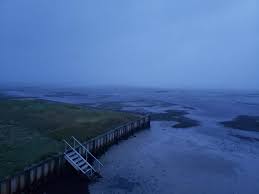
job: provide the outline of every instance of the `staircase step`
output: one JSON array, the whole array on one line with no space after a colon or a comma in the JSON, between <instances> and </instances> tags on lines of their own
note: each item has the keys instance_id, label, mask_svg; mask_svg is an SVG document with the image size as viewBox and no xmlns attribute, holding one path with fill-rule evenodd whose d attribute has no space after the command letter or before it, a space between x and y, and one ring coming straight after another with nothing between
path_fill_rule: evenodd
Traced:
<instances>
[{"instance_id":1,"label":"staircase step","mask_svg":"<svg viewBox=\"0 0 259 194\"><path fill-rule=\"evenodd\" d=\"M87 163L83 160L82 160L76 164L80 167L84 164Z\"/></svg>"},{"instance_id":2,"label":"staircase step","mask_svg":"<svg viewBox=\"0 0 259 194\"><path fill-rule=\"evenodd\" d=\"M96 173L95 167L91 167L91 166L84 157L84 156L79 153L73 149L72 145L71 147L65 140L66 145L70 146L71 149L72 150L67 150L64 152L65 156L65 158L76 170L80 170L84 175L90 178L92 178ZM99 161L99 160L94 157L87 149L84 145L79 142L74 138L74 143L75 145L75 141L85 150L88 156L93 158L96 160L93 162L97 162L101 165L102 165Z\"/></svg>"},{"instance_id":3,"label":"staircase step","mask_svg":"<svg viewBox=\"0 0 259 194\"><path fill-rule=\"evenodd\" d=\"M67 152L67 156L71 157L77 154L73 151L72 151L68 153Z\"/></svg>"},{"instance_id":4,"label":"staircase step","mask_svg":"<svg viewBox=\"0 0 259 194\"><path fill-rule=\"evenodd\" d=\"M82 158L78 156L77 158L73 160L76 164L77 163L82 160Z\"/></svg>"},{"instance_id":5,"label":"staircase step","mask_svg":"<svg viewBox=\"0 0 259 194\"><path fill-rule=\"evenodd\" d=\"M74 160L80 157L76 154L76 155L71 156L70 159L72 160Z\"/></svg>"},{"instance_id":6,"label":"staircase step","mask_svg":"<svg viewBox=\"0 0 259 194\"><path fill-rule=\"evenodd\" d=\"M85 164L81 167L80 167L83 171L89 167L87 164Z\"/></svg>"},{"instance_id":7,"label":"staircase step","mask_svg":"<svg viewBox=\"0 0 259 194\"><path fill-rule=\"evenodd\" d=\"M85 170L84 171L85 174L89 173L92 169L90 168L88 168Z\"/></svg>"}]
</instances>

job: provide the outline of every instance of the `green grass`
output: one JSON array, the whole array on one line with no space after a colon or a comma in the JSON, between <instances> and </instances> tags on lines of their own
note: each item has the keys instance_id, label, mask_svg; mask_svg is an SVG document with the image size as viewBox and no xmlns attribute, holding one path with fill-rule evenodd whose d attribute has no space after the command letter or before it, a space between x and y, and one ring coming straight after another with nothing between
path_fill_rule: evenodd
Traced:
<instances>
[{"instance_id":1,"label":"green grass","mask_svg":"<svg viewBox=\"0 0 259 194\"><path fill-rule=\"evenodd\" d=\"M252 116L244 115L240 115L238 116L232 120L228 121L221 122L221 124L225 126L226 127L230 128L243 130L248 131L254 131L259 132L259 116Z\"/></svg>"},{"instance_id":2,"label":"green grass","mask_svg":"<svg viewBox=\"0 0 259 194\"><path fill-rule=\"evenodd\" d=\"M17 171L22 169L27 166L60 151L63 151L63 145L62 140L74 136L81 140L86 140L103 133L109 129L130 121L135 119L139 116L127 113L99 110L62 103L58 103L40 100L12 100L2 98L4 99L0 99L0 179Z\"/></svg>"},{"instance_id":3,"label":"green grass","mask_svg":"<svg viewBox=\"0 0 259 194\"><path fill-rule=\"evenodd\" d=\"M200 122L198 121L187 117L188 114L189 113L183 110L169 110L165 112L167 113L152 113L151 115L151 119L157 121L173 121L177 122L176 124L171 127L176 128L185 128L196 127L200 125Z\"/></svg>"}]
</instances>

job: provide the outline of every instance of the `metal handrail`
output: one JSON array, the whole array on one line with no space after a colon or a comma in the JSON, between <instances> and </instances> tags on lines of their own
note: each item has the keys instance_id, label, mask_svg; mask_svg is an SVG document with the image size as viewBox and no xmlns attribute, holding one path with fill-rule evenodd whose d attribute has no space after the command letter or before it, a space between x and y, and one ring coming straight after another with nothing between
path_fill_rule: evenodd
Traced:
<instances>
[{"instance_id":1,"label":"metal handrail","mask_svg":"<svg viewBox=\"0 0 259 194\"><path fill-rule=\"evenodd\" d=\"M92 168L91 169L95 171L96 173L96 171L93 167L93 166L88 163L81 155L79 152L77 152L70 144L69 145L67 141L63 140L70 148L78 154L80 158L84 160L87 164L88 165ZM81 171L83 170L79 167ZM65 155L66 155L66 154L65 153ZM77 165L76 164L76 166L77 166Z\"/></svg>"},{"instance_id":2,"label":"metal handrail","mask_svg":"<svg viewBox=\"0 0 259 194\"><path fill-rule=\"evenodd\" d=\"M84 148L83 149L87 151L87 153L88 153L102 166L104 165L92 154L89 150L85 148L85 145L84 147L73 135L72 138L82 147Z\"/></svg>"}]
</instances>

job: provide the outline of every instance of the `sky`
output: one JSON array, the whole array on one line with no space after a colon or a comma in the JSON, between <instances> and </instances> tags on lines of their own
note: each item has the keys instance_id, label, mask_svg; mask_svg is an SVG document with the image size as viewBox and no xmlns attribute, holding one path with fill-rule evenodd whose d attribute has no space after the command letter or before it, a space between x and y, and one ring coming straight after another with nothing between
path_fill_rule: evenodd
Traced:
<instances>
[{"instance_id":1,"label":"sky","mask_svg":"<svg viewBox=\"0 0 259 194\"><path fill-rule=\"evenodd\" d=\"M176 88L214 88L255 89L259 88L259 56L258 52L259 38L259 11L255 0L127 0L23 0L0 0L0 84L11 83L15 84L52 85L70 86L74 85L83 86L107 85L124 86L138 86Z\"/></svg>"}]
</instances>

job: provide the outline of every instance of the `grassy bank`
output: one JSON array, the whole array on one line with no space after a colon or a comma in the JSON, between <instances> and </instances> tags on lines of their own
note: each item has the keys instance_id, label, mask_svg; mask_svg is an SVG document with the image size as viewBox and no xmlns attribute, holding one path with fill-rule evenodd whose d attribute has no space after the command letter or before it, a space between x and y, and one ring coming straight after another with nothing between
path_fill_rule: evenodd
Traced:
<instances>
[{"instance_id":1,"label":"grassy bank","mask_svg":"<svg viewBox=\"0 0 259 194\"><path fill-rule=\"evenodd\" d=\"M73 135L74 136L81 140L89 139L103 133L108 129L112 128L124 123L128 122L137 118L137 116L132 114L127 113L98 110L68 104L51 102L40 100L13 100L2 98L0 101L0 179L19 170L21 170L26 166L45 158L57 152L62 151L63 147L62 139L66 139Z\"/></svg>"},{"instance_id":2,"label":"grassy bank","mask_svg":"<svg viewBox=\"0 0 259 194\"><path fill-rule=\"evenodd\" d=\"M183 110L168 110L170 111L166 111L166 113L155 113L151 114L151 119L157 121L173 121L177 122L176 124L171 127L175 128L186 128L195 127L200 125L200 122L198 121L187 117L188 114L189 113Z\"/></svg>"},{"instance_id":3,"label":"grassy bank","mask_svg":"<svg viewBox=\"0 0 259 194\"><path fill-rule=\"evenodd\" d=\"M228 121L221 122L221 124L225 126L226 127L230 128L243 130L248 131L252 131L259 132L259 116L258 116L240 115L238 116L232 120Z\"/></svg>"}]
</instances>

